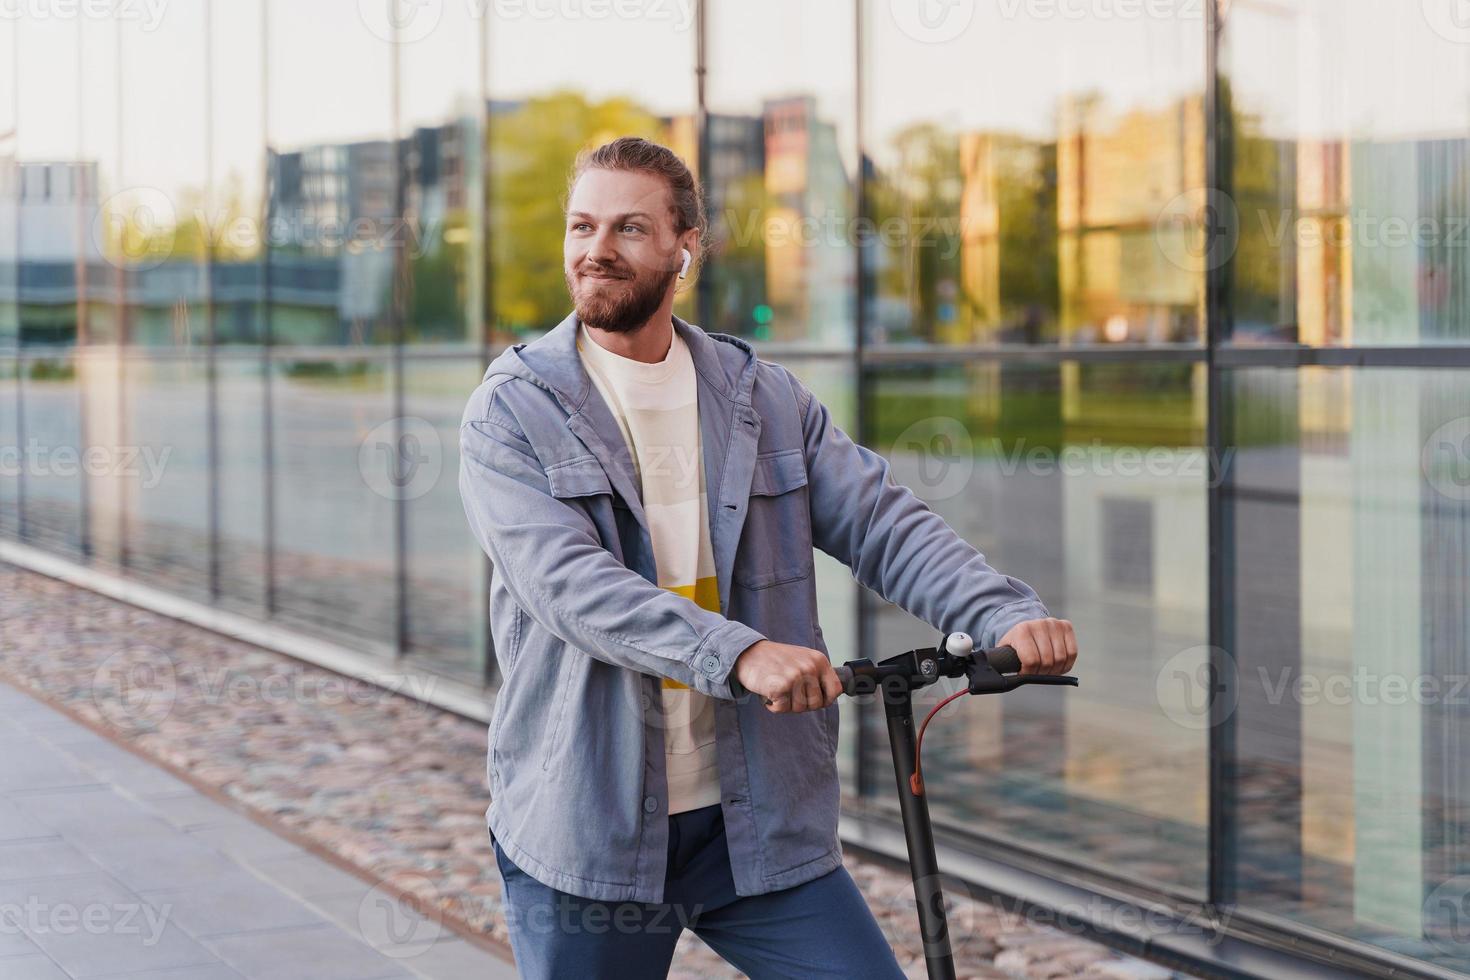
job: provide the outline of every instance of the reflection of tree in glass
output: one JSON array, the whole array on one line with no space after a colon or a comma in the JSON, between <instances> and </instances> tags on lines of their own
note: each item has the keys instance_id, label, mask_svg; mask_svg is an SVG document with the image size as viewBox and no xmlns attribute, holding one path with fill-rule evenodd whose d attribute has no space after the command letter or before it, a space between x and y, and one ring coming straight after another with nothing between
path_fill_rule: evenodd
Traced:
<instances>
[{"instance_id":1,"label":"reflection of tree in glass","mask_svg":"<svg viewBox=\"0 0 1470 980\"><path fill-rule=\"evenodd\" d=\"M496 340L505 342L544 331L559 322L571 308L562 273L563 210L567 179L579 150L625 135L643 136L680 149L671 138L671 124L623 97L591 102L577 92L563 91L514 103L493 103L489 127L489 174L491 282Z\"/></svg>"},{"instance_id":2,"label":"reflection of tree in glass","mask_svg":"<svg viewBox=\"0 0 1470 980\"><path fill-rule=\"evenodd\" d=\"M871 212L882 256L876 271L881 338L889 340L920 339L947 345L995 341L1032 343L1056 338L1059 302L1056 144L1010 134L973 132L956 135L933 123L910 126L893 136L892 166L869 185Z\"/></svg>"},{"instance_id":3,"label":"reflection of tree in glass","mask_svg":"<svg viewBox=\"0 0 1470 980\"><path fill-rule=\"evenodd\" d=\"M958 138L937 124L924 122L901 129L891 139L892 168L869 185L869 212L873 219L881 257L876 273L879 339L894 341L919 339L941 343L958 317L954 299L958 294L960 244L957 233L962 185Z\"/></svg>"}]
</instances>

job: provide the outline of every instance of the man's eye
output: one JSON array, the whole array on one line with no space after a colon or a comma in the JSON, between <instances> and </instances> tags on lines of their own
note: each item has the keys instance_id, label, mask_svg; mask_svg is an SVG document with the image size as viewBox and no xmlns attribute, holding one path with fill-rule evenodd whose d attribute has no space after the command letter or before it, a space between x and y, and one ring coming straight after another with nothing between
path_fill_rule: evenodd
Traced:
<instances>
[{"instance_id":1,"label":"man's eye","mask_svg":"<svg viewBox=\"0 0 1470 980\"><path fill-rule=\"evenodd\" d=\"M640 226L633 224L627 224L622 227L625 232L637 233L641 233L642 230Z\"/></svg>"}]
</instances>

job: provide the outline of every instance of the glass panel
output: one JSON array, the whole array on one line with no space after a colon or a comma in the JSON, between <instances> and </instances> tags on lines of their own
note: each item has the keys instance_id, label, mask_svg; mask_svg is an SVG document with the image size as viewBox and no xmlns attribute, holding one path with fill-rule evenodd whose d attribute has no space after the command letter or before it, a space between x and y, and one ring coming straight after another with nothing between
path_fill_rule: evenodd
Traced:
<instances>
[{"instance_id":1,"label":"glass panel","mask_svg":"<svg viewBox=\"0 0 1470 980\"><path fill-rule=\"evenodd\" d=\"M1239 233L1233 276L1234 342L1291 342L1314 346L1398 344L1458 344L1470 341L1470 261L1467 257L1467 207L1470 203L1470 102L1458 94L1470 88L1469 30L1456 0L1418 4L1377 3L1372 0L1288 0L1232 5L1222 38L1221 68L1227 74L1235 129L1234 202Z\"/></svg>"},{"instance_id":2,"label":"glass panel","mask_svg":"<svg viewBox=\"0 0 1470 980\"><path fill-rule=\"evenodd\" d=\"M391 237L399 226L396 213L397 145L391 129L393 70L390 39L371 18L346 15L346 9L332 4L278 2L270 5L268 94L269 106L271 336L275 344L349 346L390 343L394 250Z\"/></svg>"},{"instance_id":3,"label":"glass panel","mask_svg":"<svg viewBox=\"0 0 1470 980\"><path fill-rule=\"evenodd\" d=\"M13 538L19 534L19 492L22 473L27 461L19 432L19 389L16 358L9 354L0 354L0 535Z\"/></svg>"},{"instance_id":4,"label":"glass panel","mask_svg":"<svg viewBox=\"0 0 1470 980\"><path fill-rule=\"evenodd\" d=\"M404 498L407 527L407 643L414 658L476 684L484 680L486 657L483 598L488 587L484 554L468 531L458 488L458 432L467 394L478 384L483 371L476 361L439 358L404 362L404 415L400 431L387 427L375 438L370 465L374 478L387 494Z\"/></svg>"},{"instance_id":5,"label":"glass panel","mask_svg":"<svg viewBox=\"0 0 1470 980\"><path fill-rule=\"evenodd\" d=\"M16 40L15 76L27 82L16 89L15 158L24 162L16 179L19 185L19 254L18 291L20 343L70 345L77 340L77 258L85 247L89 267L100 259L93 235L79 235L76 208L96 199L97 155L84 156L75 119L79 106L79 33L81 18L9 18Z\"/></svg>"},{"instance_id":6,"label":"glass panel","mask_svg":"<svg viewBox=\"0 0 1470 980\"><path fill-rule=\"evenodd\" d=\"M76 18L68 43L77 59L72 85L78 86L75 108L87 124L75 127L65 155L46 158L36 167L25 166L33 188L25 194L45 209L39 222L51 231L38 242L44 261L34 272L47 278L40 293L54 299L57 328L65 321L82 347L74 363L80 381L77 393L79 445L96 448L103 462L82 471L86 545L93 561L116 572L126 565L126 525L131 487L118 464L127 442L126 370L118 346L125 336L126 309L122 302L133 262L145 262L161 227L153 217L170 213L173 203L149 188L129 185L122 171L119 50L122 27L120 18ZM29 220L21 228L22 249L29 259L35 237ZM23 35L53 33L56 28L26 21ZM54 329L28 334L54 342L62 338ZM26 119L21 119L22 143L30 143ZM27 410L27 433L33 420Z\"/></svg>"},{"instance_id":7,"label":"glass panel","mask_svg":"<svg viewBox=\"0 0 1470 980\"><path fill-rule=\"evenodd\" d=\"M11 73L0 73L0 138L0 352L13 354L18 343L19 315L17 300L19 172L17 163L16 116L16 93ZM14 65L15 21L7 18L0 20L0 63Z\"/></svg>"},{"instance_id":8,"label":"glass panel","mask_svg":"<svg viewBox=\"0 0 1470 980\"><path fill-rule=\"evenodd\" d=\"M207 376L206 236L211 228L206 205L205 7L188 4L153 23L134 18L115 19L123 96L99 79L89 84L86 98L99 108L120 113L119 188L102 205L109 228L106 253L122 272L123 319L120 337L132 349L163 348L158 359L137 354L122 359L123 388L119 451L107 467L121 494L124 562L135 576L181 594L208 600L211 581L209 415ZM89 436L101 428L111 406L89 405ZM106 444L92 438L99 454Z\"/></svg>"},{"instance_id":9,"label":"glass panel","mask_svg":"<svg viewBox=\"0 0 1470 980\"><path fill-rule=\"evenodd\" d=\"M1189 228L1159 236L1159 219L1180 196L1204 185L1203 102L1206 45L1203 3L1135 4L1130 15L1081 17L1066 4L896 4L866 0L865 148L873 167L868 190L869 338L872 343L967 344L1037 344L1198 343L1203 337L1203 276L1191 260L1200 233Z\"/></svg>"},{"instance_id":10,"label":"glass panel","mask_svg":"<svg viewBox=\"0 0 1470 980\"><path fill-rule=\"evenodd\" d=\"M124 272L125 342L137 346L183 348L202 346L207 340L205 253L212 220L206 211L207 166L205 57L206 53L205 5L186 4L173 7L155 23L138 18L116 18L120 47L118 74L124 92L118 97L111 78L96 81L87 93L112 101L96 108L122 113L118 192L106 202L105 215L113 224L109 254Z\"/></svg>"},{"instance_id":11,"label":"glass panel","mask_svg":"<svg viewBox=\"0 0 1470 980\"><path fill-rule=\"evenodd\" d=\"M378 473L370 467L381 426L393 417L388 359L320 359L285 355L273 364L272 397L275 603L280 617L326 634L340 643L354 636L386 645L394 642L396 626L396 577L394 563L394 503L376 481Z\"/></svg>"},{"instance_id":12,"label":"glass panel","mask_svg":"<svg viewBox=\"0 0 1470 980\"><path fill-rule=\"evenodd\" d=\"M23 540L30 544L80 561L84 538L82 432L78 387L77 354L73 352L27 353L20 360L21 411L25 458L21 480Z\"/></svg>"},{"instance_id":13,"label":"glass panel","mask_svg":"<svg viewBox=\"0 0 1470 980\"><path fill-rule=\"evenodd\" d=\"M264 0L234 0L209 5L209 39L211 85L211 168L209 184L212 324L217 343L215 355L216 471L214 490L218 504L217 587L221 603L252 615L265 614L265 513L269 474L265 452L265 374L261 363L265 313L264 175L266 164L264 120L263 39Z\"/></svg>"},{"instance_id":14,"label":"glass panel","mask_svg":"<svg viewBox=\"0 0 1470 980\"><path fill-rule=\"evenodd\" d=\"M89 473L98 465L106 468L122 490L125 503L126 560L130 575L203 602L209 599L210 576L208 410L207 372L202 357L131 358L125 361L128 388L125 402L127 442L114 454L95 444L92 451L99 454Z\"/></svg>"},{"instance_id":15,"label":"glass panel","mask_svg":"<svg viewBox=\"0 0 1470 980\"><path fill-rule=\"evenodd\" d=\"M1155 678L1199 649L1207 639L1206 454L1202 446L1205 406L1203 364L1091 364L1067 362L1052 366L975 363L885 367L870 374L869 445L889 457L896 482L909 487L996 567L1031 584L1053 615L1075 623L1083 685L1076 690L1024 689L1000 698L961 701L947 708L924 741L926 783L937 823L996 834L1019 846L1042 846L1136 880L1202 890L1206 875L1207 732ZM941 629L977 632L978 624L924 624L892 604L873 601L873 660L937 642ZM893 774L881 711L868 712L872 783L883 805L892 805ZM914 710L925 712L958 686L950 681L919 692Z\"/></svg>"},{"instance_id":16,"label":"glass panel","mask_svg":"<svg viewBox=\"0 0 1470 980\"><path fill-rule=\"evenodd\" d=\"M18 427L19 393L15 355L19 340L18 263L19 169L17 165L15 127L16 93L11 73L0 73L0 154L0 455L0 527L0 534L13 538L18 533L19 483L24 460ZM0 63L14 65L15 20L0 18Z\"/></svg>"},{"instance_id":17,"label":"glass panel","mask_svg":"<svg viewBox=\"0 0 1470 980\"><path fill-rule=\"evenodd\" d=\"M855 9L851 2L832 0L794 4L780 0L714 0L705 6L709 17L706 84L707 154L704 177L712 228L718 242L704 273L706 328L765 341L794 341L839 347L853 346L856 272ZM751 54L760 50L760 71L751 71Z\"/></svg>"},{"instance_id":18,"label":"glass panel","mask_svg":"<svg viewBox=\"0 0 1470 980\"><path fill-rule=\"evenodd\" d=\"M1470 807L1466 745L1470 743L1470 700L1465 684L1470 608L1464 588L1470 545L1470 373L1442 370L1305 368L1240 370L1228 376L1228 438L1236 459L1227 500L1232 503L1234 568L1227 598L1239 691L1233 718L1237 750L1235 886L1241 903L1463 971L1470 969L1464 910L1470 907L1470 848L1463 833Z\"/></svg>"},{"instance_id":19,"label":"glass panel","mask_svg":"<svg viewBox=\"0 0 1470 980\"><path fill-rule=\"evenodd\" d=\"M420 37L411 18L405 28L413 40L400 46L400 110L403 116L406 167L406 226L395 247L404 249L411 284L407 301L406 338L410 344L442 343L479 344L484 306L484 102L482 92L482 45L485 20L476 14L478 4L448 4L433 8L437 23Z\"/></svg>"},{"instance_id":20,"label":"glass panel","mask_svg":"<svg viewBox=\"0 0 1470 980\"><path fill-rule=\"evenodd\" d=\"M264 616L266 596L266 499L271 490L272 471L266 464L265 441L264 374L257 349L222 348L217 356L215 391L217 410L217 490L219 510L218 568L221 603L252 615Z\"/></svg>"},{"instance_id":21,"label":"glass panel","mask_svg":"<svg viewBox=\"0 0 1470 980\"><path fill-rule=\"evenodd\" d=\"M496 4L489 30L490 245L494 343L511 343L538 335L562 320L572 309L562 272L563 202L577 151L623 135L643 136L669 146L692 168L697 167L694 128L696 100L692 3L602 4ZM675 305L675 314L694 321L693 288L685 287Z\"/></svg>"}]
</instances>

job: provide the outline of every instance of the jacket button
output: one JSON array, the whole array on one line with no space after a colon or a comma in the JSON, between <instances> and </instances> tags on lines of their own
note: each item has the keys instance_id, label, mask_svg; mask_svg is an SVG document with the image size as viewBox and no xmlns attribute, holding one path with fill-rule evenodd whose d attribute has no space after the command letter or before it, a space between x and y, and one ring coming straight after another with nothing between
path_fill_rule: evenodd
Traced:
<instances>
[{"instance_id":1,"label":"jacket button","mask_svg":"<svg viewBox=\"0 0 1470 980\"><path fill-rule=\"evenodd\" d=\"M718 673L721 665L721 661L717 655L710 654L704 657L702 663L703 669L708 673L713 674Z\"/></svg>"},{"instance_id":2,"label":"jacket button","mask_svg":"<svg viewBox=\"0 0 1470 980\"><path fill-rule=\"evenodd\" d=\"M652 796L646 796L643 802L643 808L646 813L653 814L657 809L658 805L656 797Z\"/></svg>"}]
</instances>

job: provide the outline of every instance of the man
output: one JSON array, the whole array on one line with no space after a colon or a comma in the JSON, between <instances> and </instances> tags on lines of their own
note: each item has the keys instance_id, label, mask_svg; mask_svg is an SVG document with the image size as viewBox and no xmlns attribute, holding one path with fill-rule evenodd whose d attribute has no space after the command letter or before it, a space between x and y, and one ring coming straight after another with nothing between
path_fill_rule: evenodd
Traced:
<instances>
[{"instance_id":1,"label":"man","mask_svg":"<svg viewBox=\"0 0 1470 980\"><path fill-rule=\"evenodd\" d=\"M983 646L1015 646L1027 673L1070 671L1078 652L1071 623L1052 618L1031 588L995 569L909 490L895 484L883 457L853 443L800 381L735 337L708 333L671 315L677 285L689 280L707 230L700 188L672 151L644 140L622 137L578 159L566 207L564 274L576 310L542 339L512 346L489 365L462 418L460 490L470 525L494 564L490 595L493 636L503 679L489 733L487 825L501 875L513 949L521 974L532 977L653 977L666 975L680 931L686 928L751 977L902 977L894 955L841 860L835 756L839 686L817 622L813 546L847 563L857 580L940 630L970 632Z\"/></svg>"}]
</instances>

